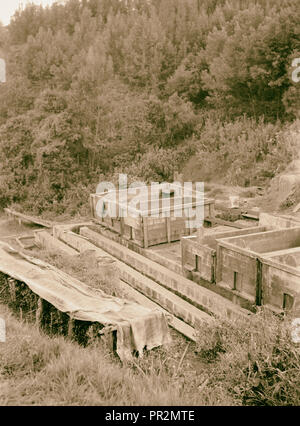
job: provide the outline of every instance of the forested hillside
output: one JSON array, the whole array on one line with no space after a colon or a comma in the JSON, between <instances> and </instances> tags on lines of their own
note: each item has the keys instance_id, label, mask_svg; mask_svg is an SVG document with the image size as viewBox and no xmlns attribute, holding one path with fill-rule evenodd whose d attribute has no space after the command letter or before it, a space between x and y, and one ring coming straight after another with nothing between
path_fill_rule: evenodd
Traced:
<instances>
[{"instance_id":1,"label":"forested hillside","mask_svg":"<svg viewBox=\"0 0 300 426\"><path fill-rule=\"evenodd\" d=\"M9 27L0 27L0 48L7 62L7 83L0 85L0 205L21 204L23 209L39 214L45 211L77 213L87 202L87 194L94 191L101 180L111 178L121 171L144 180L169 180L175 170L183 170L187 177L208 180L215 179L244 186L266 183L292 159L299 130L300 84L292 81L292 60L300 56L300 9L298 0L89 0L69 0L63 5L55 4L49 9L32 5L16 13Z\"/></svg>"}]
</instances>

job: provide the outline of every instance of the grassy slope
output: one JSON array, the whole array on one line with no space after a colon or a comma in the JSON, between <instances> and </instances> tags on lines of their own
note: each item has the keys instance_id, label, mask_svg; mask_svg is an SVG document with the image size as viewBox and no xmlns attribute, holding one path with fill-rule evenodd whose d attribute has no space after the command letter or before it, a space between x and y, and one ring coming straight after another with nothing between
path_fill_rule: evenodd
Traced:
<instances>
[{"instance_id":1,"label":"grassy slope","mask_svg":"<svg viewBox=\"0 0 300 426\"><path fill-rule=\"evenodd\" d=\"M0 343L0 372L1 376L0 399L2 405L143 405L202 404L206 402L207 397L197 393L185 392L178 379L178 375L172 375L166 366L169 362L167 350L161 349L152 352L151 356L152 360L143 360L148 366L151 372L142 373L141 367L137 368L133 365L123 365L109 354L105 353L105 348L94 347L82 348L77 345L62 338L51 338L40 333L35 326L16 320L2 304L0 308L0 316L7 321L7 343ZM179 361L174 356L172 361L178 365ZM217 398L213 399L211 403L217 403Z\"/></svg>"},{"instance_id":2,"label":"grassy slope","mask_svg":"<svg viewBox=\"0 0 300 426\"><path fill-rule=\"evenodd\" d=\"M6 306L0 305L0 316L7 321L7 343L0 343L0 405L209 405L300 405L300 345L292 344L290 336L290 318L282 321L264 312L242 323L216 321L212 326L204 326L199 331L199 340L197 344L191 343L187 347L187 340L172 330L173 343L167 347L161 347L146 353L142 359L136 359L131 363L123 364L103 347L94 345L84 348L61 337L49 337L39 331L36 326L17 319ZM84 264L84 260L78 261L49 256L45 251L36 251L31 254L46 260L92 286L99 278L93 269ZM107 284L102 289L111 295L115 290Z\"/></svg>"},{"instance_id":3,"label":"grassy slope","mask_svg":"<svg viewBox=\"0 0 300 426\"><path fill-rule=\"evenodd\" d=\"M6 307L0 304L0 316L7 321L7 343L0 343L0 397L1 405L201 405L300 405L300 351L290 341L288 329L273 318L259 316L245 324L217 323L212 327L205 327L199 331L199 344L189 344L183 360L181 360L186 348L186 341L181 337L173 333L173 342L170 347L158 348L146 354L143 359L136 359L131 363L123 364L103 347L93 345L83 348L60 337L49 337L43 334L32 324L28 324L13 317Z\"/></svg>"}]
</instances>

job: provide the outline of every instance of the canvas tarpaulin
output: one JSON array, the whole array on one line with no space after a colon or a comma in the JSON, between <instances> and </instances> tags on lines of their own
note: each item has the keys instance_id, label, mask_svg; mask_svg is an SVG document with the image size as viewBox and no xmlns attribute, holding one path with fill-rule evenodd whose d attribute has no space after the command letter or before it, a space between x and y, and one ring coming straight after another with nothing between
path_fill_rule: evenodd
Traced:
<instances>
[{"instance_id":1,"label":"canvas tarpaulin","mask_svg":"<svg viewBox=\"0 0 300 426\"><path fill-rule=\"evenodd\" d=\"M105 326L111 326L117 330L117 353L122 360L130 359L133 351L138 351L141 356L145 346L149 351L153 348L170 342L170 336L166 316L159 310L151 310L136 303L110 296L99 290L88 286L49 264L16 251L8 246L0 245L0 271L21 282L25 282L34 293L51 304L60 311L66 313L73 319L92 322L98 322Z\"/></svg>"}]
</instances>

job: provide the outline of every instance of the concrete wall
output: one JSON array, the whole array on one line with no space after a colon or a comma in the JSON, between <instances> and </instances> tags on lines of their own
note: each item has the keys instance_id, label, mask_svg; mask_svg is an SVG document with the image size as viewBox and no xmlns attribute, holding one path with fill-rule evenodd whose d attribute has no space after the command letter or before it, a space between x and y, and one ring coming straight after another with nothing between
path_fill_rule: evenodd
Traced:
<instances>
[{"instance_id":1,"label":"concrete wall","mask_svg":"<svg viewBox=\"0 0 300 426\"><path fill-rule=\"evenodd\" d=\"M203 237L202 244L206 244L210 246L212 248L216 250L217 249L218 241L216 240L226 238L244 236L242 235L254 234L264 232L268 229L264 226L254 226L256 227L251 227L247 228L230 230L222 232L217 232Z\"/></svg>"},{"instance_id":2,"label":"concrete wall","mask_svg":"<svg viewBox=\"0 0 300 426\"><path fill-rule=\"evenodd\" d=\"M300 272L291 267L276 263L274 260L268 259L263 259L262 266L262 294L263 304L269 306L277 311L284 311L284 304L286 304L285 309L292 312L295 316L300 316Z\"/></svg>"},{"instance_id":3,"label":"concrete wall","mask_svg":"<svg viewBox=\"0 0 300 426\"><path fill-rule=\"evenodd\" d=\"M184 235L189 235L197 229L194 226L188 225L189 219L185 215L185 209L189 208L190 212L196 212L196 208L203 207L203 218L214 216L214 200L210 199L198 200L194 199L190 204L185 204L181 207L182 211L181 217L176 217L175 213L176 207L170 203L170 209L169 213L170 217L164 217L160 208L155 212L160 217L154 217L146 214L144 215L142 211L137 209L126 217L122 218L118 217L120 206L118 202L118 191L112 198L117 200L111 202L111 207L112 213L117 217L112 217L109 212L109 200L105 201L108 212L106 217L103 217L97 213L97 205L103 198L108 196L108 193L94 194L90 194L90 206L92 215L96 221L123 236L127 239L135 242L138 246L146 248L155 245L168 242L177 241Z\"/></svg>"},{"instance_id":4,"label":"concrete wall","mask_svg":"<svg viewBox=\"0 0 300 426\"><path fill-rule=\"evenodd\" d=\"M189 272L191 271L198 272L200 277L208 281L213 283L215 280L215 263L216 251L208 246L203 245L198 242L196 237L185 237L181 239L182 261L182 270L185 276L189 278L190 277Z\"/></svg>"},{"instance_id":5,"label":"concrete wall","mask_svg":"<svg viewBox=\"0 0 300 426\"><path fill-rule=\"evenodd\" d=\"M246 235L265 231L266 227L253 227L246 229L238 229L220 232L210 232L209 235L204 235L201 241L194 236L181 238L182 252L182 268L187 277L190 277L189 271L198 272L200 277L210 282L215 282L216 278L216 270L218 259L216 255L217 251L218 239L230 237Z\"/></svg>"},{"instance_id":6,"label":"concrete wall","mask_svg":"<svg viewBox=\"0 0 300 426\"><path fill-rule=\"evenodd\" d=\"M77 256L79 255L77 251L62 242L58 239L52 236L46 231L38 231L34 233L35 239L36 244L40 247L46 248L50 254L54 254L56 255L60 253L61 254L69 256Z\"/></svg>"},{"instance_id":7,"label":"concrete wall","mask_svg":"<svg viewBox=\"0 0 300 426\"><path fill-rule=\"evenodd\" d=\"M300 218L298 221L296 218L292 218L284 215L276 215L262 212L259 216L259 226L264 226L269 229L275 229L273 230L279 229L297 227L295 226L300 226Z\"/></svg>"},{"instance_id":8,"label":"concrete wall","mask_svg":"<svg viewBox=\"0 0 300 426\"><path fill-rule=\"evenodd\" d=\"M232 245L228 245L224 242L228 240L219 241L217 252L217 272L216 281L217 285L222 285L240 294L254 304L256 303L256 294L257 290L256 286L257 282L257 255Z\"/></svg>"},{"instance_id":9,"label":"concrete wall","mask_svg":"<svg viewBox=\"0 0 300 426\"><path fill-rule=\"evenodd\" d=\"M299 268L300 271L300 247L295 247L297 248L294 248L272 253L267 256L270 260L271 259L276 262L296 268Z\"/></svg>"},{"instance_id":10,"label":"concrete wall","mask_svg":"<svg viewBox=\"0 0 300 426\"><path fill-rule=\"evenodd\" d=\"M295 267L288 266L287 261L293 253L300 257L299 252L300 248L293 246L300 246L300 227L248 235L236 238L236 236L218 241L217 258L217 285L221 285L233 289L246 297L254 303L259 304L265 304L278 310L282 310L284 304L291 305L291 298L296 300L300 295L300 271Z\"/></svg>"},{"instance_id":11,"label":"concrete wall","mask_svg":"<svg viewBox=\"0 0 300 426\"><path fill-rule=\"evenodd\" d=\"M236 318L247 315L246 311L238 306L218 295L158 264L106 238L101 235L94 232L87 228L81 228L80 234L89 239L92 243L101 248L149 278L169 289L202 309L219 317Z\"/></svg>"},{"instance_id":12,"label":"concrete wall","mask_svg":"<svg viewBox=\"0 0 300 426\"><path fill-rule=\"evenodd\" d=\"M226 242L233 246L248 250L257 253L267 253L291 248L300 246L300 227L294 227L294 228L270 231L240 236L242 237L231 237L227 239L226 238Z\"/></svg>"}]
</instances>

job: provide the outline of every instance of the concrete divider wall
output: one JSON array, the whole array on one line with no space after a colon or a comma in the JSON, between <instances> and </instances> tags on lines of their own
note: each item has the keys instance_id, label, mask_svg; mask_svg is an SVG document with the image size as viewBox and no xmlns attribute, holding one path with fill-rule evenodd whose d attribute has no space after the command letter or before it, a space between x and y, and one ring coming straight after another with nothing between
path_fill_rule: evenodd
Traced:
<instances>
[{"instance_id":1,"label":"concrete divider wall","mask_svg":"<svg viewBox=\"0 0 300 426\"><path fill-rule=\"evenodd\" d=\"M189 272L193 271L199 273L200 277L212 283L215 281L215 261L216 251L209 247L202 245L198 243L196 238L181 238L182 258L182 269L185 275L185 276L189 277Z\"/></svg>"},{"instance_id":2,"label":"concrete divider wall","mask_svg":"<svg viewBox=\"0 0 300 426\"><path fill-rule=\"evenodd\" d=\"M191 249L192 245L191 241L195 241L197 237L196 236L192 236L190 237L182 237L180 242L181 246L181 257L182 267L183 273L184 273L189 270L194 270L196 266L195 257L195 256Z\"/></svg>"},{"instance_id":3,"label":"concrete divider wall","mask_svg":"<svg viewBox=\"0 0 300 426\"><path fill-rule=\"evenodd\" d=\"M86 226L80 229L80 234L88 238L92 243L106 251L128 265L132 266L136 270L180 295L195 304L219 317L238 318L249 315L250 313L220 296L208 290L162 266L138 254L133 252L127 248L118 244L87 228Z\"/></svg>"},{"instance_id":4,"label":"concrete divider wall","mask_svg":"<svg viewBox=\"0 0 300 426\"><path fill-rule=\"evenodd\" d=\"M293 267L300 268L300 247L299 247L291 249L281 252L277 252L273 255L268 256L268 258L270 258L274 261Z\"/></svg>"},{"instance_id":5,"label":"concrete divider wall","mask_svg":"<svg viewBox=\"0 0 300 426\"><path fill-rule=\"evenodd\" d=\"M42 247L46 248L49 252L49 253L54 254L62 253L63 255L74 256L78 256L78 252L72 248L60 241L56 238L50 235L48 232L44 231L39 231L34 233L35 239L36 244L40 247Z\"/></svg>"},{"instance_id":6,"label":"concrete divider wall","mask_svg":"<svg viewBox=\"0 0 300 426\"><path fill-rule=\"evenodd\" d=\"M294 247L300 246L300 227L295 227L293 228L269 231L265 232L252 234L248 235L243 235L239 237L232 237L226 238L226 243L234 246L246 249L253 252L260 253L270 252L280 250L288 249Z\"/></svg>"},{"instance_id":7,"label":"concrete divider wall","mask_svg":"<svg viewBox=\"0 0 300 426\"><path fill-rule=\"evenodd\" d=\"M300 219L295 218L291 218L284 216L278 216L273 214L262 212L261 212L259 216L259 224L260 226L264 226L269 230L273 229L277 229L292 228L298 226L300 226Z\"/></svg>"},{"instance_id":8,"label":"concrete divider wall","mask_svg":"<svg viewBox=\"0 0 300 426\"><path fill-rule=\"evenodd\" d=\"M201 311L195 307L162 287L147 277L142 275L128 266L123 264L120 268L120 272L121 278L143 294L160 304L163 307L177 317L183 320L192 326L197 327L203 325L203 322L209 322L214 319L206 313Z\"/></svg>"},{"instance_id":9,"label":"concrete divider wall","mask_svg":"<svg viewBox=\"0 0 300 426\"><path fill-rule=\"evenodd\" d=\"M248 228L232 230L221 232L217 232L214 234L204 236L202 243L203 245L206 244L213 249L217 250L218 241L219 239L223 239L232 237L236 237L253 234L257 234L258 233L267 231L267 228L264 226L257 226Z\"/></svg>"},{"instance_id":10,"label":"concrete divider wall","mask_svg":"<svg viewBox=\"0 0 300 426\"><path fill-rule=\"evenodd\" d=\"M198 326L204 322L202 321L210 321L213 319L207 313L203 312L174 294L162 287L151 279L144 276L139 272L119 260L115 260L116 267L119 271L119 278L132 286L142 293L158 303L170 312L193 326ZM81 252L90 251L94 251L96 258L107 258L109 256L105 250L96 246L81 236L73 233L64 231L60 233L60 238L67 243ZM122 282L121 280L120 286L122 286ZM101 264L99 266L101 269Z\"/></svg>"},{"instance_id":11,"label":"concrete divider wall","mask_svg":"<svg viewBox=\"0 0 300 426\"><path fill-rule=\"evenodd\" d=\"M300 317L300 271L286 265L279 264L275 261L270 259L262 259L262 292L263 304L271 306L280 311L282 311L287 308L296 316ZM292 306L288 306L284 307L284 294L293 299Z\"/></svg>"},{"instance_id":12,"label":"concrete divider wall","mask_svg":"<svg viewBox=\"0 0 300 426\"><path fill-rule=\"evenodd\" d=\"M157 252L151 249L145 249L135 244L136 242L125 239L116 233L106 229L103 226L94 224L88 228L92 230L117 243L122 245L139 254L177 273L178 274L182 274L182 270L181 265L177 264L176 262L162 256Z\"/></svg>"},{"instance_id":13,"label":"concrete divider wall","mask_svg":"<svg viewBox=\"0 0 300 426\"><path fill-rule=\"evenodd\" d=\"M216 269L218 260L217 255L217 251L218 239L225 239L230 237L234 237L247 235L265 231L266 227L252 227L250 228L242 229L212 233L213 234L205 235L199 242L199 239L193 236L189 237L185 237L181 239L182 251L182 269L186 277L192 277L191 272L198 272L201 278L212 283L216 281L216 277L217 273Z\"/></svg>"},{"instance_id":14,"label":"concrete divider wall","mask_svg":"<svg viewBox=\"0 0 300 426\"><path fill-rule=\"evenodd\" d=\"M257 257L255 253L248 253L232 245L225 245L228 240L219 242L217 253L217 277L216 281L217 285L221 283L231 289L237 291L242 294L254 304L255 304L256 300L257 266Z\"/></svg>"}]
</instances>

